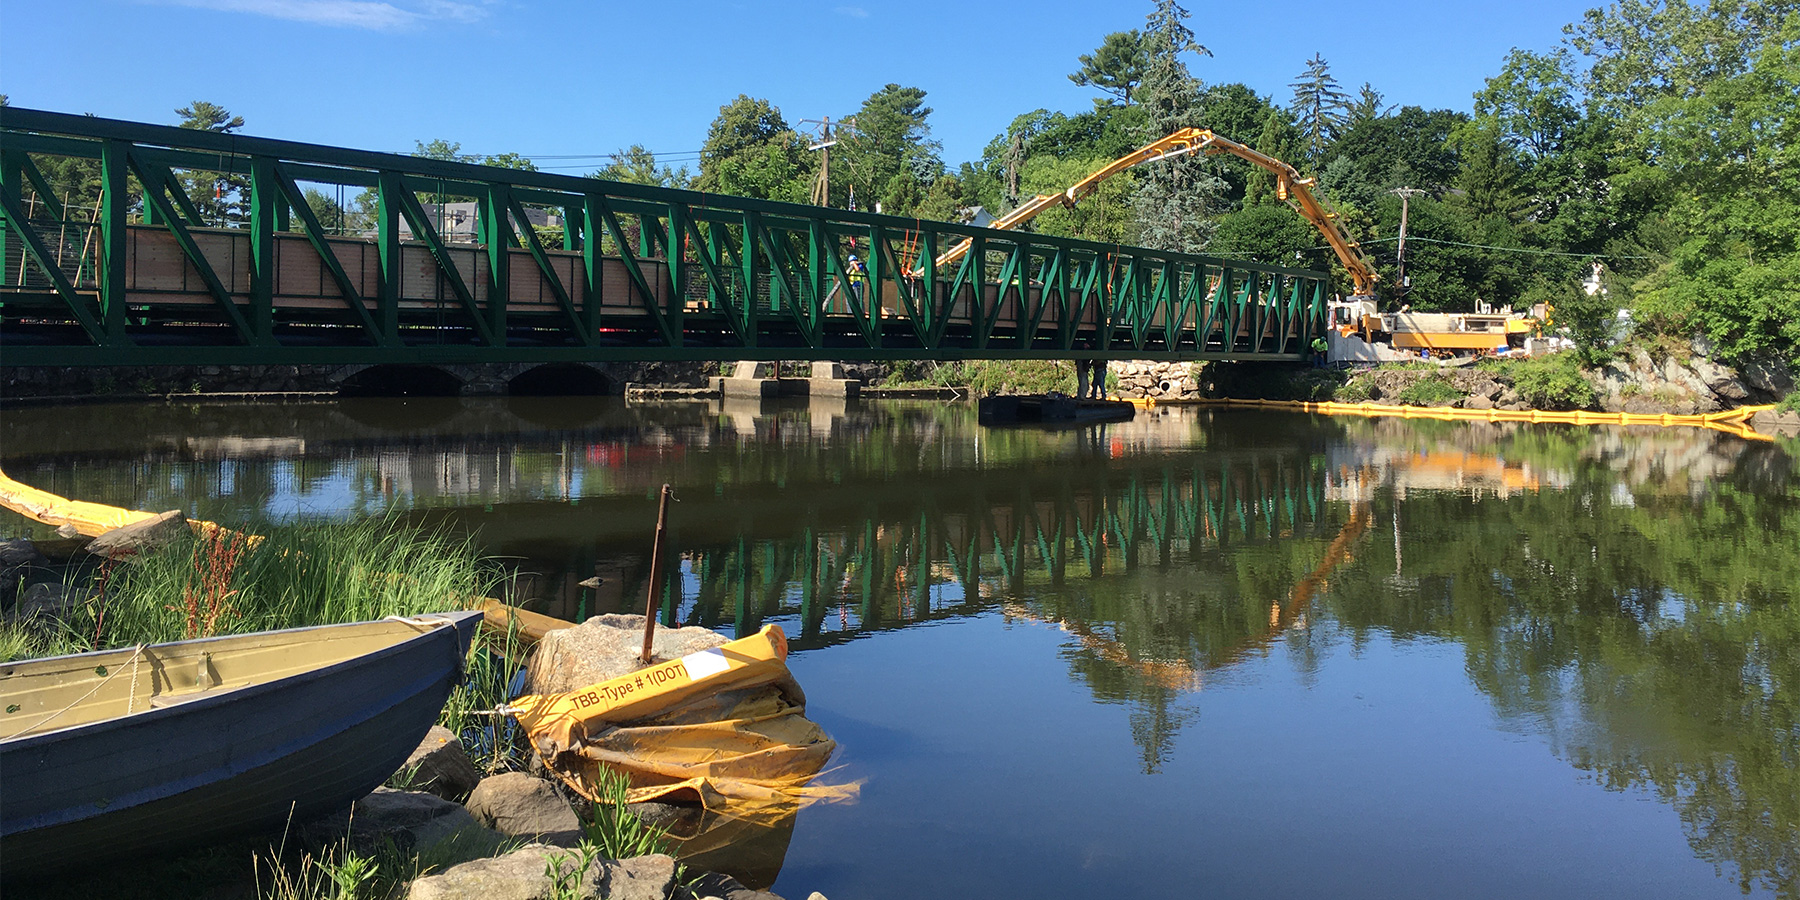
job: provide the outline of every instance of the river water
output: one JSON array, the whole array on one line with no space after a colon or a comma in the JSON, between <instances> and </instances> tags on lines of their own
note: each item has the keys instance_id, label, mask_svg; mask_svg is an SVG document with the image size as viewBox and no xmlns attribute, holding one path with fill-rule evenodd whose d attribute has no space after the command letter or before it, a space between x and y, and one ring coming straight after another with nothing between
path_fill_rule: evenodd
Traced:
<instances>
[{"instance_id":1,"label":"river water","mask_svg":"<svg viewBox=\"0 0 1800 900\"><path fill-rule=\"evenodd\" d=\"M830 779L862 783L857 802L811 806L765 844L759 877L788 898L1047 897L1800 897L1800 468L1793 448L1705 431L1367 420L1165 407L1112 426L1059 431L980 428L969 406L916 403L626 406L614 399L514 399L12 408L0 421L0 464L18 480L71 497L249 525L384 514L465 530L518 567L530 606L566 618L642 609L659 486L676 486L663 618L741 635L772 621L787 630L810 712L841 744ZM14 516L3 531L43 534Z\"/></svg>"}]
</instances>

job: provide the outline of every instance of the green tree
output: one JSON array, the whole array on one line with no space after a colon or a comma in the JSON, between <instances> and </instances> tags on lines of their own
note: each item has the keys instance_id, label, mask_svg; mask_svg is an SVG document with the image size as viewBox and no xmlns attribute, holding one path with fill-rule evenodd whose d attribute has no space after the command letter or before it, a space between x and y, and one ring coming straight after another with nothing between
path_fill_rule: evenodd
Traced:
<instances>
[{"instance_id":1,"label":"green tree","mask_svg":"<svg viewBox=\"0 0 1800 900\"><path fill-rule=\"evenodd\" d=\"M1250 205L1220 218L1209 252L1233 258L1289 267L1325 270L1332 264L1329 250L1318 249L1323 242L1318 231L1300 216L1283 204Z\"/></svg>"},{"instance_id":2,"label":"green tree","mask_svg":"<svg viewBox=\"0 0 1800 900\"><path fill-rule=\"evenodd\" d=\"M1666 314L1687 308L1691 316L1666 315L1684 329L1703 330L1727 358L1764 354L1800 359L1800 246L1795 224L1800 221L1800 167L1792 156L1800 141L1800 10L1788 3L1753 0L1715 0L1703 6L1629 1L1590 11L1571 31L1569 43L1592 62L1581 85L1596 119L1616 121L1618 128L1600 132L1613 143L1595 142L1594 153L1622 166L1608 186L1627 197L1619 204L1645 222L1652 219L1626 204L1642 198L1665 209L1680 237L1666 266L1643 276L1637 295Z\"/></svg>"},{"instance_id":3,"label":"green tree","mask_svg":"<svg viewBox=\"0 0 1800 900\"><path fill-rule=\"evenodd\" d=\"M1241 82L1208 85L1198 98L1205 126L1217 134L1239 142L1247 142L1256 140L1270 113L1277 109L1272 102ZM1223 201L1234 206L1243 202L1252 173L1264 170L1239 161L1220 158L1215 160L1214 171L1227 185Z\"/></svg>"},{"instance_id":4,"label":"green tree","mask_svg":"<svg viewBox=\"0 0 1800 900\"><path fill-rule=\"evenodd\" d=\"M1542 159L1560 152L1581 117L1574 95L1576 89L1571 58L1566 48L1543 54L1515 49L1509 53L1499 74L1486 80L1484 88L1476 94L1474 106L1476 118L1488 127L1496 128L1507 142L1535 159Z\"/></svg>"},{"instance_id":5,"label":"green tree","mask_svg":"<svg viewBox=\"0 0 1800 900\"><path fill-rule=\"evenodd\" d=\"M177 171L177 180L181 188L207 225L222 226L236 225L248 217L250 179L246 176L232 173L201 170ZM245 126L244 119L211 102L198 100L174 111L181 119L180 128L220 133L229 133Z\"/></svg>"},{"instance_id":6,"label":"green tree","mask_svg":"<svg viewBox=\"0 0 1800 900\"><path fill-rule=\"evenodd\" d=\"M179 127L187 129L209 131L219 133L229 133L245 126L245 120L240 116L235 116L223 107L206 101L197 100L184 107L175 110L176 114L182 117Z\"/></svg>"},{"instance_id":7,"label":"green tree","mask_svg":"<svg viewBox=\"0 0 1800 900\"><path fill-rule=\"evenodd\" d=\"M1611 356L1610 347L1616 338L1618 305L1607 291L1589 292L1579 281L1539 278L1534 281L1523 298L1524 305L1534 305L1541 302L1549 305L1552 327L1567 334L1584 366L1593 366L1606 362Z\"/></svg>"},{"instance_id":8,"label":"green tree","mask_svg":"<svg viewBox=\"0 0 1800 900\"><path fill-rule=\"evenodd\" d=\"M1132 104L1134 90L1143 80L1149 62L1142 34L1135 29L1106 35L1101 46L1092 53L1078 55L1080 69L1068 76L1074 84L1085 87L1091 86L1106 94L1109 98L1095 100L1096 106Z\"/></svg>"},{"instance_id":9,"label":"green tree","mask_svg":"<svg viewBox=\"0 0 1800 900\"><path fill-rule=\"evenodd\" d=\"M1257 133L1253 149L1292 165L1302 161L1302 135L1288 112L1277 107L1269 110ZM1277 195L1277 182L1274 173L1260 167L1253 167L1246 176L1243 203L1245 207L1279 202Z\"/></svg>"},{"instance_id":10,"label":"green tree","mask_svg":"<svg viewBox=\"0 0 1800 900\"><path fill-rule=\"evenodd\" d=\"M871 95L853 117L854 125L834 148L833 165L845 174L841 180L834 171L833 203L838 205L840 193L847 205L850 190L855 190L860 208L871 208L878 202L887 213L910 216L936 177L944 172L939 143L931 139L928 118L932 110L924 104L925 90L890 83Z\"/></svg>"},{"instance_id":11,"label":"green tree","mask_svg":"<svg viewBox=\"0 0 1800 900\"><path fill-rule=\"evenodd\" d=\"M802 202L806 199L811 167L804 140L788 125L778 109L765 100L742 94L719 110L700 152L699 175L694 185L700 190L754 198Z\"/></svg>"},{"instance_id":12,"label":"green tree","mask_svg":"<svg viewBox=\"0 0 1800 900\"><path fill-rule=\"evenodd\" d=\"M1204 248L1212 234L1213 218L1224 204L1223 195L1229 187L1215 174L1212 162L1192 154L1139 167L1136 171L1138 187L1133 201L1138 243L1156 249L1197 252ZM1150 61L1137 96L1147 115L1139 133L1144 144L1186 127L1199 127L1204 124L1200 100L1200 83L1190 73L1183 58L1184 54L1210 55L1210 51L1196 41L1186 22L1190 14L1173 0L1158 0L1156 10L1148 16L1143 42Z\"/></svg>"},{"instance_id":13,"label":"green tree","mask_svg":"<svg viewBox=\"0 0 1800 900\"><path fill-rule=\"evenodd\" d=\"M1353 130L1363 123L1390 115L1396 108L1392 105L1385 105L1384 96L1369 83L1365 82L1355 99L1346 101L1344 108L1347 129Z\"/></svg>"},{"instance_id":14,"label":"green tree","mask_svg":"<svg viewBox=\"0 0 1800 900\"><path fill-rule=\"evenodd\" d=\"M1459 192L1455 199L1477 222L1497 218L1509 223L1517 221L1529 204L1519 189L1522 167L1513 148L1503 141L1500 131L1491 124L1477 120L1456 131L1453 138L1462 164L1454 182Z\"/></svg>"},{"instance_id":15,"label":"green tree","mask_svg":"<svg viewBox=\"0 0 1800 900\"><path fill-rule=\"evenodd\" d=\"M325 233L332 234L341 233L345 230L347 222L347 212L334 200L316 188L307 188L303 194L309 209Z\"/></svg>"},{"instance_id":16,"label":"green tree","mask_svg":"<svg viewBox=\"0 0 1800 900\"><path fill-rule=\"evenodd\" d=\"M1316 163L1322 161L1327 147L1347 123L1347 108L1350 104L1349 95L1342 91L1329 70L1329 64L1319 53L1306 63L1307 68L1290 87L1295 91L1290 108L1294 113L1305 140L1309 160Z\"/></svg>"},{"instance_id":17,"label":"green tree","mask_svg":"<svg viewBox=\"0 0 1800 900\"><path fill-rule=\"evenodd\" d=\"M503 153L479 157L478 164L491 167L506 168L524 171L538 171L534 162L530 159L514 152L507 152Z\"/></svg>"},{"instance_id":18,"label":"green tree","mask_svg":"<svg viewBox=\"0 0 1800 900\"><path fill-rule=\"evenodd\" d=\"M679 169L674 169L667 165L659 165L656 155L640 144L634 144L629 147L609 155L609 163L586 177L632 184L684 188L689 185L691 178L685 166Z\"/></svg>"},{"instance_id":19,"label":"green tree","mask_svg":"<svg viewBox=\"0 0 1800 900\"><path fill-rule=\"evenodd\" d=\"M437 138L427 142L415 140L415 149L411 155L415 157L447 161L468 162L473 160L472 156L461 153L461 142L452 142L442 138Z\"/></svg>"},{"instance_id":20,"label":"green tree","mask_svg":"<svg viewBox=\"0 0 1800 900\"><path fill-rule=\"evenodd\" d=\"M1455 182L1460 166L1455 147L1450 141L1452 133L1466 121L1466 115L1450 110L1426 110L1416 106L1405 106L1392 115L1366 118L1344 128L1334 141L1327 155L1327 166L1345 158L1369 190L1379 192L1402 186L1426 188L1438 195Z\"/></svg>"},{"instance_id":21,"label":"green tree","mask_svg":"<svg viewBox=\"0 0 1800 900\"><path fill-rule=\"evenodd\" d=\"M1128 170L1103 181L1096 191L1073 209L1061 208L1046 211L1032 221L1032 230L1045 234L1091 240L1107 243L1120 243L1128 241L1133 222L1130 201L1134 188L1135 175ZM1040 155L1027 160L1022 173L1022 192L1029 196L1063 191L1111 161L1097 157L1085 158L1072 156L1063 158Z\"/></svg>"}]
</instances>

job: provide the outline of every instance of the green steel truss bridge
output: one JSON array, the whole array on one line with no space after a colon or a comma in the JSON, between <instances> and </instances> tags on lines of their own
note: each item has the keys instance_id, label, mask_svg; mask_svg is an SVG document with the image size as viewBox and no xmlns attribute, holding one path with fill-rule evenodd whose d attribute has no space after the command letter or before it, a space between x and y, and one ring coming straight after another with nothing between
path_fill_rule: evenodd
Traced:
<instances>
[{"instance_id":1,"label":"green steel truss bridge","mask_svg":"<svg viewBox=\"0 0 1800 900\"><path fill-rule=\"evenodd\" d=\"M1298 360L1325 326L1327 278L1323 273L1032 234L9 107L0 109L0 366L71 365L600 362L623 360L854 360L1105 357L1260 360ZM319 219L306 200L309 189L334 198L373 198L371 221L351 227ZM935 258L967 238L973 247L959 262L939 267ZM866 281L847 278L849 255L866 260Z\"/></svg>"}]
</instances>

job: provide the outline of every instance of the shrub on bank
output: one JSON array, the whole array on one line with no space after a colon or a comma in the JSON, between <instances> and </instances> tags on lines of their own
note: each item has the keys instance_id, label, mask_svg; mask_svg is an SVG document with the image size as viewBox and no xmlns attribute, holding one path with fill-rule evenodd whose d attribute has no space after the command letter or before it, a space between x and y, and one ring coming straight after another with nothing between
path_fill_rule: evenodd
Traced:
<instances>
[{"instance_id":1,"label":"shrub on bank","mask_svg":"<svg viewBox=\"0 0 1800 900\"><path fill-rule=\"evenodd\" d=\"M1544 410L1565 410L1586 409L1595 405L1597 398L1593 387L1583 375L1577 356L1567 353L1557 353L1540 357L1491 361L1483 364L1497 374L1512 381L1514 391L1531 407Z\"/></svg>"},{"instance_id":2,"label":"shrub on bank","mask_svg":"<svg viewBox=\"0 0 1800 900\"><path fill-rule=\"evenodd\" d=\"M978 396L1008 393L1046 393L1054 391L1073 395L1075 388L1074 368L1066 361L1020 360L968 360L947 362L930 362L897 366L880 385L887 388L920 387L968 387ZM1109 377L1109 390L1116 382Z\"/></svg>"},{"instance_id":3,"label":"shrub on bank","mask_svg":"<svg viewBox=\"0 0 1800 900\"><path fill-rule=\"evenodd\" d=\"M1374 396L1373 384L1370 379L1363 377L1353 377L1334 391L1331 399L1338 402L1349 403L1360 403L1372 400Z\"/></svg>"},{"instance_id":4,"label":"shrub on bank","mask_svg":"<svg viewBox=\"0 0 1800 900\"><path fill-rule=\"evenodd\" d=\"M1398 393L1397 399L1402 405L1425 406L1444 406L1463 398L1464 392L1440 375L1431 375L1417 380L1408 385Z\"/></svg>"}]
</instances>

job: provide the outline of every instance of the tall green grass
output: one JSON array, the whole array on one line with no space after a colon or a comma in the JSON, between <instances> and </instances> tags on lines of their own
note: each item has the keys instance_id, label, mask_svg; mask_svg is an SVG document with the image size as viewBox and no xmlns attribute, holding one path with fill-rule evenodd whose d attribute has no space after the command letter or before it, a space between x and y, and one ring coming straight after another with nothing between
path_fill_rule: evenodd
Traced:
<instances>
[{"instance_id":1,"label":"tall green grass","mask_svg":"<svg viewBox=\"0 0 1800 900\"><path fill-rule=\"evenodd\" d=\"M188 536L126 562L106 563L75 576L70 585L82 599L60 623L0 626L0 654L10 659L295 627L342 623L468 608L499 589L500 571L485 564L470 539L375 519L346 523L279 527L254 543L240 535Z\"/></svg>"}]
</instances>

